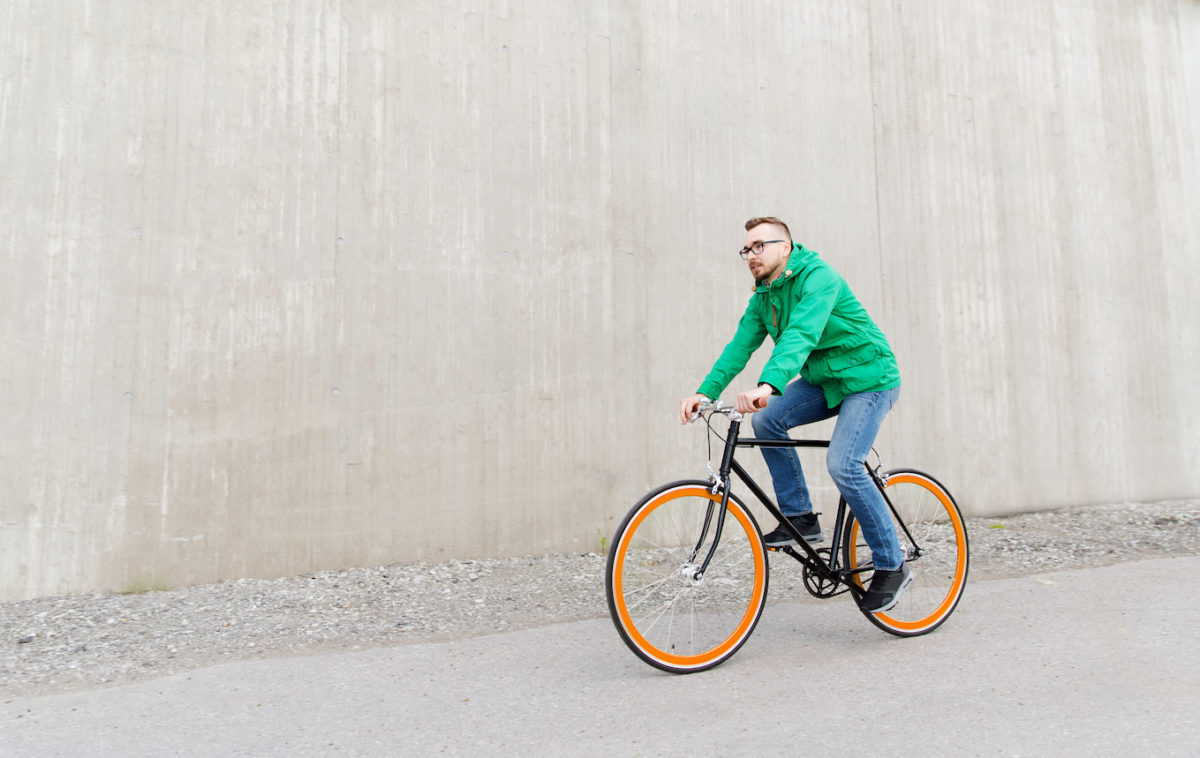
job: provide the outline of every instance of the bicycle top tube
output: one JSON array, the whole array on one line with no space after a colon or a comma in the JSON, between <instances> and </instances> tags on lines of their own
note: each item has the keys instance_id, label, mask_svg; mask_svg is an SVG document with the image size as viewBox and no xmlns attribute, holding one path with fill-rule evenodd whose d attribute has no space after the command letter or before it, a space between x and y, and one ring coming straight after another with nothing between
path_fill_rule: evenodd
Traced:
<instances>
[{"instance_id":1,"label":"bicycle top tube","mask_svg":"<svg viewBox=\"0 0 1200 758\"><path fill-rule=\"evenodd\" d=\"M795 447L828 448L830 444L830 440L768 439L762 439L750 437L745 438L739 437L736 441L736 447ZM727 415L731 421L744 421L745 415L736 410L735 406L727 405L719 401L701 402L697 410L697 414L694 418L698 418L702 413L709 412Z\"/></svg>"},{"instance_id":2,"label":"bicycle top tube","mask_svg":"<svg viewBox=\"0 0 1200 758\"><path fill-rule=\"evenodd\" d=\"M827 448L831 445L829 440L791 439L777 439L739 438L735 444L739 447L800 447Z\"/></svg>"}]
</instances>

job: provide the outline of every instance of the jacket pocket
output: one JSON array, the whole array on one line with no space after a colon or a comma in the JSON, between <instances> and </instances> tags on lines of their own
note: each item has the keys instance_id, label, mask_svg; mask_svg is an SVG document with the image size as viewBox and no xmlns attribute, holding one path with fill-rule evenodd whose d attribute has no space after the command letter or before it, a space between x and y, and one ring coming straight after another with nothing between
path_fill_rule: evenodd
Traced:
<instances>
[{"instance_id":1,"label":"jacket pocket","mask_svg":"<svg viewBox=\"0 0 1200 758\"><path fill-rule=\"evenodd\" d=\"M829 351L825 358L829 371L835 374L854 373L856 368L869 366L879 354L877 349L871 342L858 346Z\"/></svg>"}]
</instances>

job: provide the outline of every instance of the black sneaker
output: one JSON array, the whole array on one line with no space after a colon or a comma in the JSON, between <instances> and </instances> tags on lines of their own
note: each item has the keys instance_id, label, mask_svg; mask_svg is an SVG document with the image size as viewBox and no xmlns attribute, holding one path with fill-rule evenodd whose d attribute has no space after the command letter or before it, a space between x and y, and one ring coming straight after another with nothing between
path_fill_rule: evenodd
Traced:
<instances>
[{"instance_id":1,"label":"black sneaker","mask_svg":"<svg viewBox=\"0 0 1200 758\"><path fill-rule=\"evenodd\" d=\"M808 543L818 543L824 540L823 534L816 514L810 512L794 517L788 517L789 522L804 538ZM797 544L795 539L781 525L763 537L764 545L772 547Z\"/></svg>"},{"instance_id":2,"label":"black sneaker","mask_svg":"<svg viewBox=\"0 0 1200 758\"><path fill-rule=\"evenodd\" d=\"M865 612L872 613L886 611L895 606L904 590L912 583L914 576L907 563L903 563L899 569L893 571L881 570L874 571L870 585L859 604L861 609Z\"/></svg>"}]
</instances>

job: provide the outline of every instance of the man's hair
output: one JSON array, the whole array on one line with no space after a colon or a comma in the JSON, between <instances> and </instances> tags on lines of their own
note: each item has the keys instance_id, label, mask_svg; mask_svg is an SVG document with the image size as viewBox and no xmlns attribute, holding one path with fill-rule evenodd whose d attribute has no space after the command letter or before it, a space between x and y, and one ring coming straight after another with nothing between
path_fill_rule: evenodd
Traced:
<instances>
[{"instance_id":1,"label":"man's hair","mask_svg":"<svg viewBox=\"0 0 1200 758\"><path fill-rule=\"evenodd\" d=\"M749 219L745 225L745 229L748 231L761 224L772 224L777 225L783 228L787 234L789 240L791 240L791 236L789 228L783 221L776 217L770 216L765 217L757 217Z\"/></svg>"}]
</instances>

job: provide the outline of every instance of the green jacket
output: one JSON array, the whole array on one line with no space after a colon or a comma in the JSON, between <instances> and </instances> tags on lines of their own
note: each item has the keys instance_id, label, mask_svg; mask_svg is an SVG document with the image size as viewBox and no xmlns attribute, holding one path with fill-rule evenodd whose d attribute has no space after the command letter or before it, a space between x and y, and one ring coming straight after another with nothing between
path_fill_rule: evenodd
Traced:
<instances>
[{"instance_id":1,"label":"green jacket","mask_svg":"<svg viewBox=\"0 0 1200 758\"><path fill-rule=\"evenodd\" d=\"M838 273L812 251L795 242L784 273L771 284L756 282L755 290L734 335L697 391L714 400L741 371L768 334L776 344L758 382L769 384L777 394L798 375L823 389L829 408L837 407L848 394L891 389L900 386L900 376L895 357L886 339Z\"/></svg>"}]
</instances>

